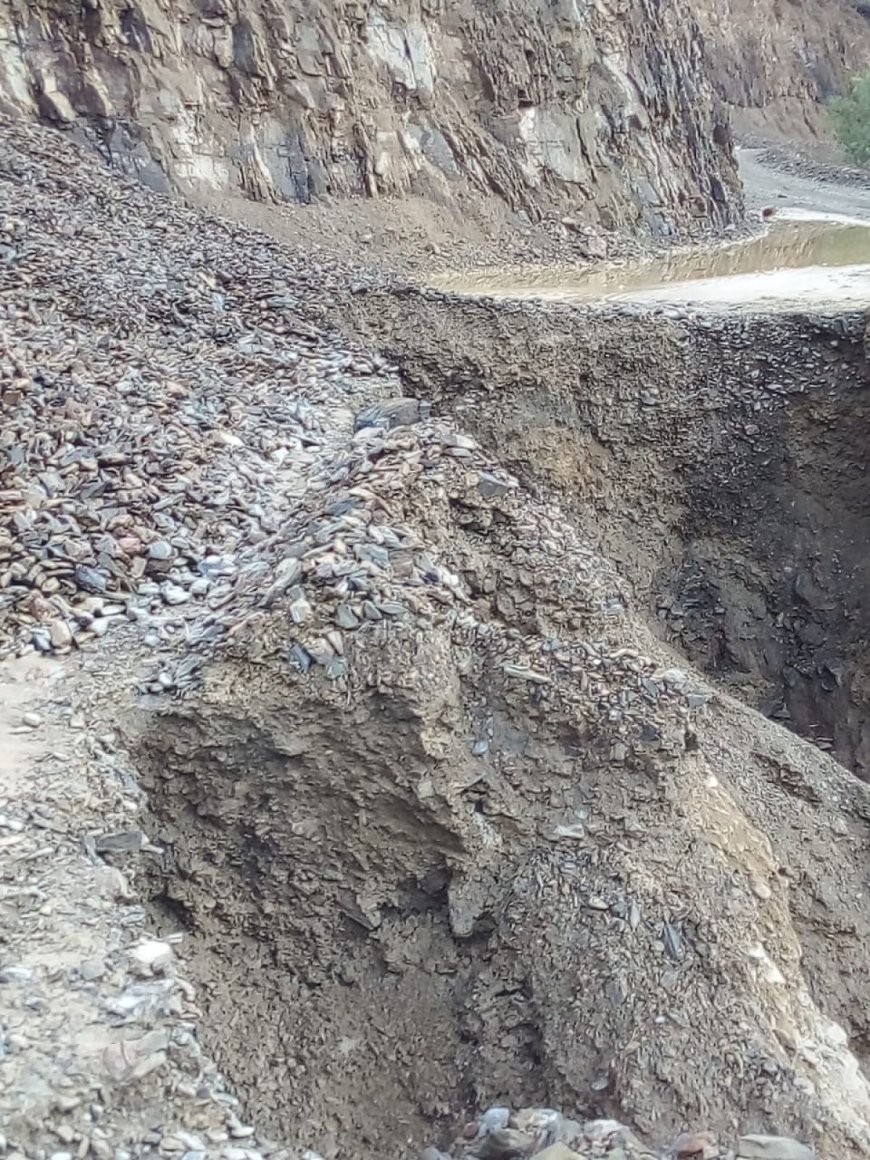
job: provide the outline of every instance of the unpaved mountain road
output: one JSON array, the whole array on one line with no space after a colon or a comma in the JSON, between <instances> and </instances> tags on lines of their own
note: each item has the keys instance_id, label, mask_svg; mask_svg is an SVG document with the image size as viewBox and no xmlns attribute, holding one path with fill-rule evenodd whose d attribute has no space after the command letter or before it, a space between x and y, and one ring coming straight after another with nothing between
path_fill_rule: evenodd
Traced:
<instances>
[{"instance_id":1,"label":"unpaved mountain road","mask_svg":"<svg viewBox=\"0 0 870 1160\"><path fill-rule=\"evenodd\" d=\"M833 179L823 180L779 169L762 160L765 149L737 149L738 162L748 209L755 210L768 206L779 208L786 206L824 214L837 214L870 221L870 173L867 186L845 179L841 183ZM827 172L833 177L835 170L829 166Z\"/></svg>"},{"instance_id":2,"label":"unpaved mountain road","mask_svg":"<svg viewBox=\"0 0 870 1160\"><path fill-rule=\"evenodd\" d=\"M747 206L750 211L772 206L778 211L769 229L752 238L735 238L733 244L697 244L633 262L571 263L453 273L431 279L438 288L474 296L610 306L617 304L642 309L663 305L678 311L735 312L822 310L861 310L870 300L870 186L864 186L859 171L809 165L798 158L783 158L783 166L795 167L800 173L777 167L761 149L738 150Z\"/></svg>"}]
</instances>

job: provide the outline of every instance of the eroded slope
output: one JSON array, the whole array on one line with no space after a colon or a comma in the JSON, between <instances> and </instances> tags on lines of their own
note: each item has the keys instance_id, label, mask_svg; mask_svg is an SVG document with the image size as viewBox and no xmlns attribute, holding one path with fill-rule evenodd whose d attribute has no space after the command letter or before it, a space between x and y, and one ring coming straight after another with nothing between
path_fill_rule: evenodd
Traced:
<instances>
[{"instance_id":1,"label":"eroded slope","mask_svg":"<svg viewBox=\"0 0 870 1160\"><path fill-rule=\"evenodd\" d=\"M420 296L408 301L406 318L384 313L376 295L355 299L352 323L398 357L406 383L463 421L528 479L557 490L591 541L618 562L657 630L725 686L824 746L862 777L868 777L865 581L866 448L870 387L861 316L694 318L686 310L617 319L560 307L548 309Z\"/></svg>"},{"instance_id":2,"label":"eroded slope","mask_svg":"<svg viewBox=\"0 0 870 1160\"><path fill-rule=\"evenodd\" d=\"M694 8L703 32L710 81L728 108L737 130L789 142L819 139L832 141L831 127L824 106L829 99L847 88L851 76L870 68L870 11L861 0L829 0L731 0L723 4L705 0Z\"/></svg>"},{"instance_id":3,"label":"eroded slope","mask_svg":"<svg viewBox=\"0 0 870 1160\"><path fill-rule=\"evenodd\" d=\"M406 1126L441 1121L458 1102L537 1102L623 1116L662 1143L677 1125L702 1119L720 1133L761 1121L860 1153L867 1144L868 1091L846 1036L818 1007L843 1006L819 919L803 907L807 897L836 908L861 945L862 835L868 790L817 752L680 671L644 626L614 569L583 546L555 503L532 498L449 427L413 423L386 431L364 425L336 460L332 487L306 498L282 530L240 563L240 577L213 595L215 641L197 650L205 665L194 675L186 661L174 679L185 694L180 706L160 710L144 737L143 762L162 841L174 854L157 894L194 934L220 1026L231 1008L262 1028L255 1046L211 1041L224 1069L277 1129L331 1091L336 1132L361 1131L358 1109L389 1098L395 1113L366 1139L372 1155L397 1143ZM865 1009L853 1007L850 1032L863 1035ZM295 1080L289 1092L279 1078L289 1065Z\"/></svg>"}]
</instances>

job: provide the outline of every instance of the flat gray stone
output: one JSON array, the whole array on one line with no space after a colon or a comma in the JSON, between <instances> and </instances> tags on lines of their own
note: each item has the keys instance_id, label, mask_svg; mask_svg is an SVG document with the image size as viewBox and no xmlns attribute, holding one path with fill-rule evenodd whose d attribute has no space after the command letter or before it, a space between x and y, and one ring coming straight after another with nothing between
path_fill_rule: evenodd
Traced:
<instances>
[{"instance_id":1,"label":"flat gray stone","mask_svg":"<svg viewBox=\"0 0 870 1160\"><path fill-rule=\"evenodd\" d=\"M481 472L478 479L477 488L481 495L485 498L497 498L506 494L509 489L509 485L488 472Z\"/></svg>"},{"instance_id":2,"label":"flat gray stone","mask_svg":"<svg viewBox=\"0 0 870 1160\"><path fill-rule=\"evenodd\" d=\"M744 1160L817 1160L814 1151L807 1146L792 1138L779 1136L757 1135L746 1135L739 1139L736 1155Z\"/></svg>"},{"instance_id":3,"label":"flat gray stone","mask_svg":"<svg viewBox=\"0 0 870 1160\"><path fill-rule=\"evenodd\" d=\"M368 427L389 429L394 427L410 425L428 417L429 409L426 404L421 404L419 400L407 397L389 399L370 406L359 412L355 424L355 431Z\"/></svg>"}]
</instances>

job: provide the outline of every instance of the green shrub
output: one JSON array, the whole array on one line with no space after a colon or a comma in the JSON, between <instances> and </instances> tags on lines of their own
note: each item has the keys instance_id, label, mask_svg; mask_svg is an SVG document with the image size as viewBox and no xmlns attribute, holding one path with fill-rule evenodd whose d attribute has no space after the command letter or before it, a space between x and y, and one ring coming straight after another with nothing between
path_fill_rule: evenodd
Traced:
<instances>
[{"instance_id":1,"label":"green shrub","mask_svg":"<svg viewBox=\"0 0 870 1160\"><path fill-rule=\"evenodd\" d=\"M870 73L853 78L848 94L834 99L829 105L837 138L850 160L862 166L870 163Z\"/></svg>"}]
</instances>

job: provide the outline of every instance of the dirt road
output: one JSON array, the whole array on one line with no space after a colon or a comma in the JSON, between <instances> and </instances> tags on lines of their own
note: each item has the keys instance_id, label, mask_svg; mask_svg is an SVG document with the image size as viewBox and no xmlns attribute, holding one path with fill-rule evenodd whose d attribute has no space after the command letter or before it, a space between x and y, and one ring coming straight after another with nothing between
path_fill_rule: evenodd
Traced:
<instances>
[{"instance_id":1,"label":"dirt road","mask_svg":"<svg viewBox=\"0 0 870 1160\"><path fill-rule=\"evenodd\" d=\"M768 205L777 208L788 206L818 213L838 214L870 221L870 187L846 181L821 180L778 169L762 161L763 149L738 149L737 154L748 209L759 209Z\"/></svg>"},{"instance_id":2,"label":"dirt road","mask_svg":"<svg viewBox=\"0 0 870 1160\"><path fill-rule=\"evenodd\" d=\"M608 262L591 268L586 264L551 265L464 275L449 274L433 280L441 289L490 297L584 303L621 303L642 308L662 304L678 310L789 311L805 308L846 310L861 309L870 298L870 191L853 172L826 168L815 178L809 165L806 174L779 170L765 158L762 150L739 150L740 164L749 208L772 206L778 211L769 231L753 239L744 238L732 245L694 246L632 263ZM799 159L787 163L803 168Z\"/></svg>"}]
</instances>

